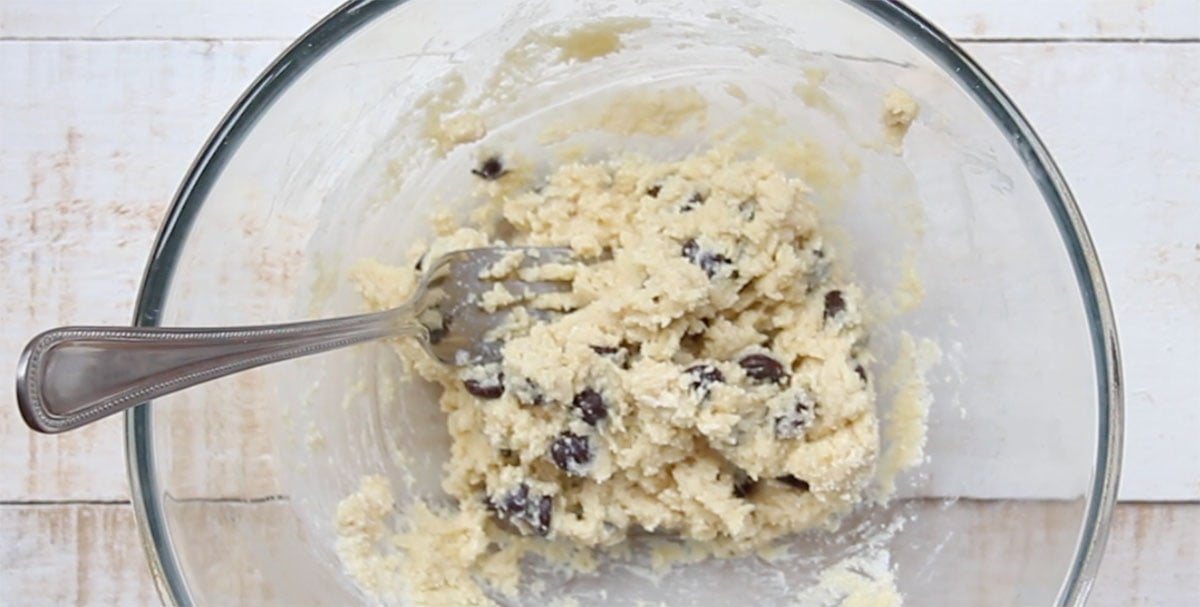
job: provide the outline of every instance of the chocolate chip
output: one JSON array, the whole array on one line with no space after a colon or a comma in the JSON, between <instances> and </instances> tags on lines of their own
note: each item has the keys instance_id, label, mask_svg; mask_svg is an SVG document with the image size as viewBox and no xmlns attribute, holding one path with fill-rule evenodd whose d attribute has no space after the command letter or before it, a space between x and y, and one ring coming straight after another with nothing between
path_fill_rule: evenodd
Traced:
<instances>
[{"instance_id":1,"label":"chocolate chip","mask_svg":"<svg viewBox=\"0 0 1200 607\"><path fill-rule=\"evenodd\" d=\"M743 471L739 470L735 473L733 489L733 496L740 498L747 498L752 494L757 486L758 482Z\"/></svg>"},{"instance_id":2,"label":"chocolate chip","mask_svg":"<svg viewBox=\"0 0 1200 607\"><path fill-rule=\"evenodd\" d=\"M817 290L828 281L831 273L831 262L826 257L825 251L818 244L817 248L813 249L809 252L812 256L812 264L806 275L807 291L812 292ZM804 245L798 245L799 249Z\"/></svg>"},{"instance_id":3,"label":"chocolate chip","mask_svg":"<svg viewBox=\"0 0 1200 607\"><path fill-rule=\"evenodd\" d=\"M701 192L696 192L680 206L680 212L685 213L693 210L704 204L706 198Z\"/></svg>"},{"instance_id":4,"label":"chocolate chip","mask_svg":"<svg viewBox=\"0 0 1200 607\"><path fill-rule=\"evenodd\" d=\"M828 320L837 316L846 309L846 303L843 294L840 290L832 290L826 293L824 300L825 309L824 310L824 318Z\"/></svg>"},{"instance_id":5,"label":"chocolate chip","mask_svg":"<svg viewBox=\"0 0 1200 607\"><path fill-rule=\"evenodd\" d=\"M553 461L562 469L574 476L585 476L588 464L594 459L589 439L585 436L581 436L567 432L562 434L551 444L550 451Z\"/></svg>"},{"instance_id":6,"label":"chocolate chip","mask_svg":"<svg viewBox=\"0 0 1200 607\"><path fill-rule=\"evenodd\" d=\"M775 425L774 429L776 438L782 440L798 438L803 435L805 429L814 419L817 405L804 395L799 395L792 409L775 418Z\"/></svg>"},{"instance_id":7,"label":"chocolate chip","mask_svg":"<svg viewBox=\"0 0 1200 607\"><path fill-rule=\"evenodd\" d=\"M519 459L515 450L507 448L502 448L498 450L501 461L508 465L512 466L519 465Z\"/></svg>"},{"instance_id":8,"label":"chocolate chip","mask_svg":"<svg viewBox=\"0 0 1200 607\"><path fill-rule=\"evenodd\" d=\"M656 184L649 187L646 191L647 195L653 198L657 198L661 192L662 188L661 184Z\"/></svg>"},{"instance_id":9,"label":"chocolate chip","mask_svg":"<svg viewBox=\"0 0 1200 607\"><path fill-rule=\"evenodd\" d=\"M528 503L530 490L527 484L521 483L511 492L497 499L489 496L485 500L485 505L491 510L495 512L503 518L506 518L518 515L525 511Z\"/></svg>"},{"instance_id":10,"label":"chocolate chip","mask_svg":"<svg viewBox=\"0 0 1200 607\"><path fill-rule=\"evenodd\" d=\"M595 390L591 388L586 388L574 397L572 405L578 410L581 417L585 423L594 426L600 421L608 417L608 405L600 394Z\"/></svg>"},{"instance_id":11,"label":"chocolate chip","mask_svg":"<svg viewBox=\"0 0 1200 607\"><path fill-rule=\"evenodd\" d=\"M477 169L472 169L473 174L485 180L494 181L504 176L508 171L504 166L502 160L497 156L491 156L484 160Z\"/></svg>"},{"instance_id":12,"label":"chocolate chip","mask_svg":"<svg viewBox=\"0 0 1200 607\"><path fill-rule=\"evenodd\" d=\"M732 263L731 259L721 254L701 249L699 245L695 239L690 239L682 245L681 253L684 257L701 268L709 278L713 278L721 269L724 266Z\"/></svg>"},{"instance_id":13,"label":"chocolate chip","mask_svg":"<svg viewBox=\"0 0 1200 607\"><path fill-rule=\"evenodd\" d=\"M598 355L611 361L622 369L629 369L632 363L632 360L639 350L641 345L622 341L620 345L616 346L608 346L594 345L590 346L591 350Z\"/></svg>"},{"instance_id":14,"label":"chocolate chip","mask_svg":"<svg viewBox=\"0 0 1200 607\"><path fill-rule=\"evenodd\" d=\"M868 378L866 370L862 364L857 364L854 369L855 372L860 378L864 384L868 384Z\"/></svg>"},{"instance_id":15,"label":"chocolate chip","mask_svg":"<svg viewBox=\"0 0 1200 607\"><path fill-rule=\"evenodd\" d=\"M518 403L524 406L541 406L545 404L546 400L545 396L541 388L536 382L529 378L525 378L517 382L510 382L509 387L513 395L516 399Z\"/></svg>"},{"instance_id":16,"label":"chocolate chip","mask_svg":"<svg viewBox=\"0 0 1200 607\"><path fill-rule=\"evenodd\" d=\"M752 379L765 382L784 383L788 376L781 363L772 357L764 354L751 354L744 357L739 361L739 365L744 369L747 376Z\"/></svg>"},{"instance_id":17,"label":"chocolate chip","mask_svg":"<svg viewBox=\"0 0 1200 607\"><path fill-rule=\"evenodd\" d=\"M442 341L448 334L452 321L452 317L448 314L444 314L441 319L440 326L434 327L429 329L428 338L431 345L436 345Z\"/></svg>"},{"instance_id":18,"label":"chocolate chip","mask_svg":"<svg viewBox=\"0 0 1200 607\"><path fill-rule=\"evenodd\" d=\"M714 366L706 364L699 364L688 368L684 371L692 377L690 384L692 390L704 392L706 394L712 384L725 382L725 378L722 372Z\"/></svg>"},{"instance_id":19,"label":"chocolate chip","mask_svg":"<svg viewBox=\"0 0 1200 607\"><path fill-rule=\"evenodd\" d=\"M552 519L553 502L551 496L544 496L538 501L537 512L537 518L535 530L538 534L544 536L549 533Z\"/></svg>"},{"instance_id":20,"label":"chocolate chip","mask_svg":"<svg viewBox=\"0 0 1200 607\"><path fill-rule=\"evenodd\" d=\"M688 239L682 246L681 252L683 256L694 262L696 257L699 253L699 245L695 239Z\"/></svg>"},{"instance_id":21,"label":"chocolate chip","mask_svg":"<svg viewBox=\"0 0 1200 607\"><path fill-rule=\"evenodd\" d=\"M430 330L428 339L431 345L436 345L442 341L448 334L448 330L443 327L439 327Z\"/></svg>"},{"instance_id":22,"label":"chocolate chip","mask_svg":"<svg viewBox=\"0 0 1200 607\"><path fill-rule=\"evenodd\" d=\"M776 417L774 431L777 439L784 440L797 438L803 434L803 429L806 423L803 417L789 413L784 415Z\"/></svg>"},{"instance_id":23,"label":"chocolate chip","mask_svg":"<svg viewBox=\"0 0 1200 607\"><path fill-rule=\"evenodd\" d=\"M500 398L505 392L503 373L498 373L495 377L491 377L480 379L468 379L463 381L464 388L471 394L482 399L491 400Z\"/></svg>"},{"instance_id":24,"label":"chocolate chip","mask_svg":"<svg viewBox=\"0 0 1200 607\"><path fill-rule=\"evenodd\" d=\"M775 480L798 490L806 492L810 490L810 486L808 482L801 479L793 475L789 474L784 476L777 477Z\"/></svg>"},{"instance_id":25,"label":"chocolate chip","mask_svg":"<svg viewBox=\"0 0 1200 607\"><path fill-rule=\"evenodd\" d=\"M535 534L545 536L549 533L552 516L553 503L551 496L539 496L531 493L529 486L525 483L521 483L514 490L498 499L489 497L485 499L485 505L489 510L493 511L500 520L510 522L523 534Z\"/></svg>"},{"instance_id":26,"label":"chocolate chip","mask_svg":"<svg viewBox=\"0 0 1200 607\"><path fill-rule=\"evenodd\" d=\"M741 215L745 221L751 221L755 219L758 206L758 200L751 198L740 203L738 208Z\"/></svg>"}]
</instances>

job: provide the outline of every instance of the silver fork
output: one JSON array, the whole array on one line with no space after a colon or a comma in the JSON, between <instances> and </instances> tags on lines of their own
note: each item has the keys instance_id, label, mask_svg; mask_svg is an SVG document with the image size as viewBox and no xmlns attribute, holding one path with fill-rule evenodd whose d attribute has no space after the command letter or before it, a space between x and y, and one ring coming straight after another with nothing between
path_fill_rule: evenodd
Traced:
<instances>
[{"instance_id":1,"label":"silver fork","mask_svg":"<svg viewBox=\"0 0 1200 607\"><path fill-rule=\"evenodd\" d=\"M480 297L499 283L522 302L541 294L569 291L570 285L563 281L489 280L480 275L510 254L524 254L518 270L571 260L571 252L566 248L501 247L456 251L447 254L430 263L413 298L402 306L381 312L333 319L240 328L70 327L55 328L34 338L24 349L17 369L17 400L22 416L31 428L46 433L59 433L79 427L153 399L241 371L382 338L414 336L432 356L449 365L462 366L498 361L500 346L484 337L504 322L512 308L487 312L477 305Z\"/></svg>"}]
</instances>

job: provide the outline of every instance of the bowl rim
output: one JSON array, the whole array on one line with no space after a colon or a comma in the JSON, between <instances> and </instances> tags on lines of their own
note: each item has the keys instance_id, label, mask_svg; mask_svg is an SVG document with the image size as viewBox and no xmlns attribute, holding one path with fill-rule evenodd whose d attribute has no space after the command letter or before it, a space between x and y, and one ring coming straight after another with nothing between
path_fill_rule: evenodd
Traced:
<instances>
[{"instance_id":1,"label":"bowl rim","mask_svg":"<svg viewBox=\"0 0 1200 607\"><path fill-rule=\"evenodd\" d=\"M1086 498L1086 510L1071 566L1060 588L1056 605L1083 606L1090 591L1103 555L1119 487L1123 437L1123 385L1117 333L1111 303L1099 259L1077 203L1061 173L1034 129L999 86L948 36L899 0L841 0L892 28L947 72L1008 137L1051 211L1073 267L1087 317L1096 374L1099 415L1092 478ZM407 0L351 0L333 11L293 42L262 72L225 115L194 160L175 195L155 241L136 300L134 326L157 326L174 271L191 227L210 190L240 142L272 104L303 73L344 38ZM143 405L125 412L125 445L127 472L139 535L160 599L164 605L192 605L194 601L173 549L169 529L159 498L153 448L152 409Z\"/></svg>"}]
</instances>

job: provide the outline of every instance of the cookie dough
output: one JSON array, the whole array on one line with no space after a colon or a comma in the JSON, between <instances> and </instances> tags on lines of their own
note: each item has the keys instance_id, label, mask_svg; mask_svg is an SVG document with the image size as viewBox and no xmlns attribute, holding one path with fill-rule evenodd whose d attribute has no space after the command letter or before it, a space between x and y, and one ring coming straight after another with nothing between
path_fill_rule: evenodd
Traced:
<instances>
[{"instance_id":1,"label":"cookie dough","mask_svg":"<svg viewBox=\"0 0 1200 607\"><path fill-rule=\"evenodd\" d=\"M899 146L919 113L919 106L914 98L903 89L893 88L885 95L882 119L885 129L886 138L893 146Z\"/></svg>"},{"instance_id":2,"label":"cookie dough","mask_svg":"<svg viewBox=\"0 0 1200 607\"><path fill-rule=\"evenodd\" d=\"M846 279L823 236L806 186L764 159L742 158L717 150L669 163L633 158L560 166L538 183L502 183L531 172L502 170L491 157L473 172L492 196L479 216L499 219L446 232L413 258L432 259L448 251L487 245L570 246L578 262L544 269L572 286L534 315L518 309L496 337L504 340L500 363L457 369L432 361L416 343L394 344L422 378L442 385L441 402L453 442L442 488L457 501L456 509L438 515L440 529L483 530L428 566L447 570L520 572L495 561L515 546L554 543L595 550L617 546L631 534L649 532L711 544L716 554L733 554L764 547L780 537L827 524L856 504L874 469L879 439L859 287ZM410 297L421 270L410 262L398 267L366 262L356 275L370 306L383 310ZM450 579L460 585L471 576L443 576L443 581L408 589L414 596L438 596ZM486 273L497 280L520 275L520 261L506 260ZM482 305L501 310L512 300L491 294Z\"/></svg>"}]
</instances>

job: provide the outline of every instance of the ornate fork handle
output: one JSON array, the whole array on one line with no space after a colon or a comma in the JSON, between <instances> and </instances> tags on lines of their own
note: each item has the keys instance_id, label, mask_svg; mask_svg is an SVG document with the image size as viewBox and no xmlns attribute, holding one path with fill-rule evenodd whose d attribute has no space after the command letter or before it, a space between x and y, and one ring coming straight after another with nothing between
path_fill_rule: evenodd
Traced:
<instances>
[{"instance_id":1,"label":"ornate fork handle","mask_svg":"<svg viewBox=\"0 0 1200 607\"><path fill-rule=\"evenodd\" d=\"M30 342L22 354L17 371L17 400L22 415L30 427L49 434L67 431L158 397L245 370L386 337L405 335L425 336L425 329L416 321L411 305L379 313L287 324L237 328L62 327L45 332Z\"/></svg>"}]
</instances>

